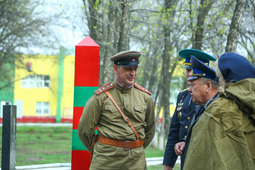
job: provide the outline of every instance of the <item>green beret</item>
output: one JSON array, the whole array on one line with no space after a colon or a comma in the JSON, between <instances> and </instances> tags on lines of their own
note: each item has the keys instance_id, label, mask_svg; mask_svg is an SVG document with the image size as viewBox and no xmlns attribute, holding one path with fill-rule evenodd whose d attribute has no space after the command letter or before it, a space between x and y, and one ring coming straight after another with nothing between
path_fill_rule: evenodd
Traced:
<instances>
[{"instance_id":1,"label":"green beret","mask_svg":"<svg viewBox=\"0 0 255 170\"><path fill-rule=\"evenodd\" d=\"M209 62L210 60L212 61L216 61L216 58L215 58L208 54L202 51L194 49L184 49L180 51L179 52L179 56L187 60L184 61L185 68L190 69L191 69L191 56L193 56L200 60L202 62L209 66Z\"/></svg>"}]
</instances>

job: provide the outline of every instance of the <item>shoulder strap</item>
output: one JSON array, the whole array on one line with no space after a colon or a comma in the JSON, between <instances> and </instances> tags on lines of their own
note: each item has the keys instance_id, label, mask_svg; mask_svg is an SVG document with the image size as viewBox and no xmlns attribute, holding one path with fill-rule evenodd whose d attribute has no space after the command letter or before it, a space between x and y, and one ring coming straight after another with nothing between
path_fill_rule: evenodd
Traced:
<instances>
[{"instance_id":1,"label":"shoulder strap","mask_svg":"<svg viewBox=\"0 0 255 170\"><path fill-rule=\"evenodd\" d=\"M184 97L189 93L188 90L189 89L183 89L185 90L181 90L183 91L181 92Z\"/></svg>"},{"instance_id":2,"label":"shoulder strap","mask_svg":"<svg viewBox=\"0 0 255 170\"><path fill-rule=\"evenodd\" d=\"M110 82L104 85L100 88L94 91L97 95L98 95L104 92L113 88L114 88L114 84Z\"/></svg>"},{"instance_id":3,"label":"shoulder strap","mask_svg":"<svg viewBox=\"0 0 255 170\"><path fill-rule=\"evenodd\" d=\"M105 91L106 94L116 107L121 114L126 123L127 123L134 132L136 136L137 140L139 140L139 136L137 132L129 120L127 116L125 116L125 115L120 108L113 98L109 91Z\"/></svg>"},{"instance_id":4,"label":"shoulder strap","mask_svg":"<svg viewBox=\"0 0 255 170\"><path fill-rule=\"evenodd\" d=\"M136 83L134 83L134 87L136 87L138 89L151 95L152 93L148 90L141 86Z\"/></svg>"}]
</instances>

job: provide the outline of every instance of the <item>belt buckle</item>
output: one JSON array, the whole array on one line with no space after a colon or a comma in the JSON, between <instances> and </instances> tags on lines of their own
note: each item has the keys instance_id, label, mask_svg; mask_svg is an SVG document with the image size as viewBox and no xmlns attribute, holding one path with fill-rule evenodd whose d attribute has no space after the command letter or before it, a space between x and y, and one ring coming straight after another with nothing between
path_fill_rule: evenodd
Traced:
<instances>
[{"instance_id":1,"label":"belt buckle","mask_svg":"<svg viewBox=\"0 0 255 170\"><path fill-rule=\"evenodd\" d=\"M131 145L131 141L125 140L123 145L123 149L126 151L130 150ZM128 144L129 142L129 148L125 148L127 142Z\"/></svg>"}]
</instances>

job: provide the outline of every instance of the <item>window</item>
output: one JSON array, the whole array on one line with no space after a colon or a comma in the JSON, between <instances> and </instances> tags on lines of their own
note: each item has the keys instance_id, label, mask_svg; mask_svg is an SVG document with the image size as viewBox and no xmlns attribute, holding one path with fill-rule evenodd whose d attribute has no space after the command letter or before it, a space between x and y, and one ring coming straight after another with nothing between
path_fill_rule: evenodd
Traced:
<instances>
[{"instance_id":1,"label":"window","mask_svg":"<svg viewBox=\"0 0 255 170\"><path fill-rule=\"evenodd\" d=\"M50 114L50 107L49 102L36 102L36 114Z\"/></svg>"},{"instance_id":2,"label":"window","mask_svg":"<svg viewBox=\"0 0 255 170\"><path fill-rule=\"evenodd\" d=\"M21 87L26 88L43 88L50 87L50 76L46 75L27 75L29 76L25 76L27 77L21 80Z\"/></svg>"}]
</instances>

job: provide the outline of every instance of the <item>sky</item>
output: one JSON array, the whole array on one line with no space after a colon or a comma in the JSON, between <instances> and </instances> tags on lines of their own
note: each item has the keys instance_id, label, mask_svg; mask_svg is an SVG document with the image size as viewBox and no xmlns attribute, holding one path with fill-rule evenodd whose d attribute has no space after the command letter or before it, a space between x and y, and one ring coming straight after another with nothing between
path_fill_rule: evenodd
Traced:
<instances>
[{"instance_id":1,"label":"sky","mask_svg":"<svg viewBox=\"0 0 255 170\"><path fill-rule=\"evenodd\" d=\"M50 26L49 27L49 28L54 35L60 39L60 45L66 48L67 49L74 49L76 45L86 37L86 29L87 31L86 25L82 19L84 16L82 9L83 5L84 7L82 0L37 0L44 2L44 6L38 6L36 10L42 13L42 15L51 16L55 14L60 14L60 18L55 18L55 23ZM39 53L44 53L45 55L45 50L41 49L41 47L34 47L32 52ZM59 49L55 49L52 51L48 51L48 53L57 53ZM51 37L46 37L49 38Z\"/></svg>"}]
</instances>

